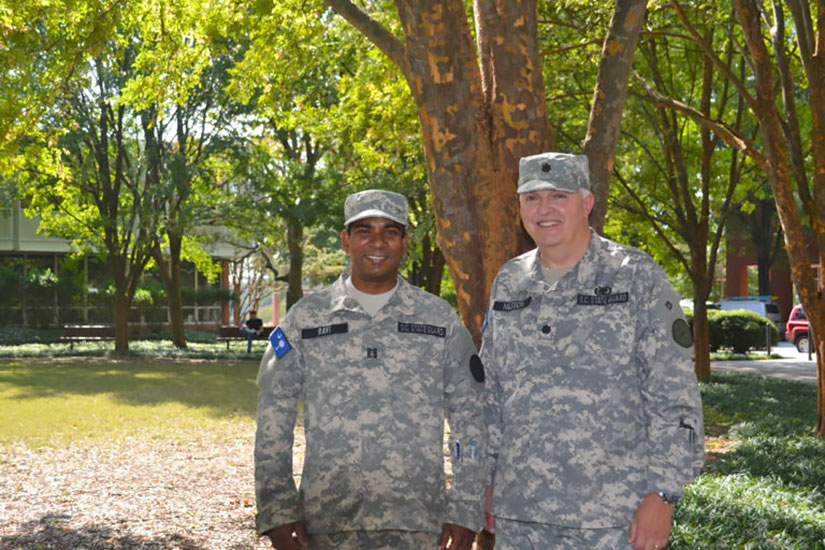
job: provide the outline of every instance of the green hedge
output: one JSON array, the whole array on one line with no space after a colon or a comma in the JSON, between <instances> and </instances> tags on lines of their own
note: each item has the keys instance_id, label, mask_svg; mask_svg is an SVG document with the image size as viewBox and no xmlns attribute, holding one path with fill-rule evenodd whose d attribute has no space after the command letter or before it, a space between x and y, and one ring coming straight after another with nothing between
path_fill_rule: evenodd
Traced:
<instances>
[{"instance_id":1,"label":"green hedge","mask_svg":"<svg viewBox=\"0 0 825 550\"><path fill-rule=\"evenodd\" d=\"M0 345L19 345L33 343L41 343L46 344L60 342L61 329L41 329L17 327L0 327Z\"/></svg>"},{"instance_id":2,"label":"green hedge","mask_svg":"<svg viewBox=\"0 0 825 550\"><path fill-rule=\"evenodd\" d=\"M8 346L40 343L44 344L59 343L62 330L58 328L50 329L42 329L15 327L0 327L0 345ZM171 333L163 327L150 327L132 326L129 335L130 342L141 340L148 341L158 341L171 340ZM187 341L207 344L217 342L217 330L208 330L186 329L186 335Z\"/></svg>"},{"instance_id":3,"label":"green hedge","mask_svg":"<svg viewBox=\"0 0 825 550\"><path fill-rule=\"evenodd\" d=\"M715 352L723 348L730 349L737 353L744 353L751 349L765 349L766 338L765 327L767 326L770 332L771 346L776 345L779 341L779 333L774 323L765 317L755 312L743 309L730 311L715 310L711 309L708 313L710 349ZM693 326L693 311L685 309L685 313L691 326Z\"/></svg>"}]
</instances>

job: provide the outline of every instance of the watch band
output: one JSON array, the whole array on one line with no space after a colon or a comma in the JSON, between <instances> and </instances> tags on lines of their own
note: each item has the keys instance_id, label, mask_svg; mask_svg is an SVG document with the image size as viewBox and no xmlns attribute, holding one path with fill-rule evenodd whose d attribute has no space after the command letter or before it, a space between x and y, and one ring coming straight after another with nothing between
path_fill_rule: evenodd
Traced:
<instances>
[{"instance_id":1,"label":"watch band","mask_svg":"<svg viewBox=\"0 0 825 550\"><path fill-rule=\"evenodd\" d=\"M681 499L682 496L663 492L658 492L656 493L666 504L673 504L677 502Z\"/></svg>"}]
</instances>

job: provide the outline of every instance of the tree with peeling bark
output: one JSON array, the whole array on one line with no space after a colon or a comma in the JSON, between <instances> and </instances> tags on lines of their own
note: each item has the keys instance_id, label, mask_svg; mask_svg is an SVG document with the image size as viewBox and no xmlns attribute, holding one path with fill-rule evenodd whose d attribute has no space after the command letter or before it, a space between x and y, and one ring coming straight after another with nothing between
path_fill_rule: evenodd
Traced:
<instances>
[{"instance_id":1,"label":"tree with peeling bark","mask_svg":"<svg viewBox=\"0 0 825 550\"><path fill-rule=\"evenodd\" d=\"M809 320L816 352L818 377L816 434L825 437L825 338L817 336L825 333L825 302L821 277L816 277L813 266L825 264L825 135L825 0L816 0L816 20L811 14L811 3L803 0L773 0L767 5L759 0L734 0L732 17L739 23L730 39L747 58L749 71L744 79L727 69L724 62L696 29L687 10L678 0L669 1L690 38L713 64L724 73L759 124L759 146L722 121L712 119L686 104L672 98L657 96L653 89L647 92L663 105L683 112L714 132L730 146L744 152L766 173L776 205L790 262L792 278ZM802 93L809 97L808 102L797 102ZM817 251L812 254L807 245L810 239ZM787 19L792 20L793 32L788 33Z\"/></svg>"},{"instance_id":2,"label":"tree with peeling bark","mask_svg":"<svg viewBox=\"0 0 825 550\"><path fill-rule=\"evenodd\" d=\"M481 0L475 3L477 43L473 38L462 0L395 1L402 39L349 0L324 0L368 38L398 66L407 81L416 103L436 216L439 248L444 252L456 287L459 308L465 322L478 338L489 289L499 267L522 248L515 192L519 157L551 149L553 140L545 109L543 77L538 56L535 1L498 5L493 1Z\"/></svg>"},{"instance_id":3,"label":"tree with peeling bark","mask_svg":"<svg viewBox=\"0 0 825 550\"><path fill-rule=\"evenodd\" d=\"M399 29L389 28L378 20L387 14L370 15L351 0L323 0L361 32L394 62L405 76L417 106L437 224L438 243L445 256L456 287L458 303L463 319L478 342L489 290L500 265L523 249L515 191L519 157L553 149L554 135L547 116L543 71L538 49L537 8L535 1L475 0L473 4L475 39L462 0L395 0ZM601 92L597 89L593 108L590 152L598 152L593 164L598 170L611 164L615 142L613 131L618 125L624 100L622 80L626 80L645 1L618 0L602 64ZM606 196L607 176L598 180L599 194ZM607 97L607 86L618 80L618 87Z\"/></svg>"}]
</instances>

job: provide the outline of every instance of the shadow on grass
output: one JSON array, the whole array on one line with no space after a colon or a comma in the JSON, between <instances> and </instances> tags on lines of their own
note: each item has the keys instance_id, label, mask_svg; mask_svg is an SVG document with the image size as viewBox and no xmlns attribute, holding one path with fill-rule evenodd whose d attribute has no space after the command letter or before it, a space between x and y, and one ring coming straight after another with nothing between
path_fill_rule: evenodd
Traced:
<instances>
[{"instance_id":1,"label":"shadow on grass","mask_svg":"<svg viewBox=\"0 0 825 550\"><path fill-rule=\"evenodd\" d=\"M787 436L787 435L813 433L816 409L816 387L809 384L734 373L712 374L711 382L701 385L703 404L721 415L721 421L732 425L744 422L751 424L756 433Z\"/></svg>"},{"instance_id":2,"label":"shadow on grass","mask_svg":"<svg viewBox=\"0 0 825 550\"><path fill-rule=\"evenodd\" d=\"M699 484L677 507L674 518L674 527L668 546L669 550L703 549L792 550L825 550L825 523L815 511L801 514L798 504L776 502L773 486L769 483L733 478L715 477Z\"/></svg>"},{"instance_id":3,"label":"shadow on grass","mask_svg":"<svg viewBox=\"0 0 825 550\"><path fill-rule=\"evenodd\" d=\"M714 411L716 421L729 424L731 437L740 441L734 450L723 455L713 464L713 471L723 475L742 473L750 476L771 478L789 486L825 494L825 441L815 436L816 388L808 384L737 374L721 374L712 376L711 383L702 385L703 403Z\"/></svg>"},{"instance_id":4,"label":"shadow on grass","mask_svg":"<svg viewBox=\"0 0 825 550\"><path fill-rule=\"evenodd\" d=\"M149 537L119 532L111 527L94 525L78 529L67 527L65 523L68 517L60 515L45 515L37 521L28 522L23 527L25 533L0 537L0 548L19 550L38 550L46 548L60 550L73 550L81 548L87 550L169 550L173 549L190 550L201 549L202 545L185 536L175 533L165 534ZM254 547L238 542L226 550L247 550Z\"/></svg>"},{"instance_id":5,"label":"shadow on grass","mask_svg":"<svg viewBox=\"0 0 825 550\"><path fill-rule=\"evenodd\" d=\"M825 441L815 437L816 388L809 384L741 374L713 374L711 381L701 387L706 414L706 430L713 433L727 433L738 443L734 449L720 456L688 489L685 497L676 508L674 528L669 549L705 548L759 550L764 549L825 550Z\"/></svg>"},{"instance_id":6,"label":"shadow on grass","mask_svg":"<svg viewBox=\"0 0 825 550\"><path fill-rule=\"evenodd\" d=\"M255 382L258 366L255 362L200 362L137 358L120 359L90 358L84 359L74 358L63 360L48 359L40 360L0 360L0 386L14 387L16 393L7 399L21 400L75 395L86 396L106 394L127 405L154 405L176 401L187 406L203 408L216 417L242 414L251 417L255 414L257 389Z\"/></svg>"}]
</instances>

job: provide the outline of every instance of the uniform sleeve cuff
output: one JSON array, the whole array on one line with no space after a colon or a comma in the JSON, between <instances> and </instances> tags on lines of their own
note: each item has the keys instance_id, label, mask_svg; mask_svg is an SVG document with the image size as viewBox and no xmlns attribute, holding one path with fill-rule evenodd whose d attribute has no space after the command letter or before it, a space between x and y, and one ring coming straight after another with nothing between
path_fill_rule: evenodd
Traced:
<instances>
[{"instance_id":1,"label":"uniform sleeve cuff","mask_svg":"<svg viewBox=\"0 0 825 550\"><path fill-rule=\"evenodd\" d=\"M448 503L445 523L451 523L471 530L477 533L484 527L483 502L480 498L478 502L454 501Z\"/></svg>"},{"instance_id":2,"label":"uniform sleeve cuff","mask_svg":"<svg viewBox=\"0 0 825 550\"><path fill-rule=\"evenodd\" d=\"M261 535L272 529L287 524L302 521L304 521L296 507L291 507L286 509L282 506L272 505L259 507L256 517L256 530Z\"/></svg>"}]
</instances>

